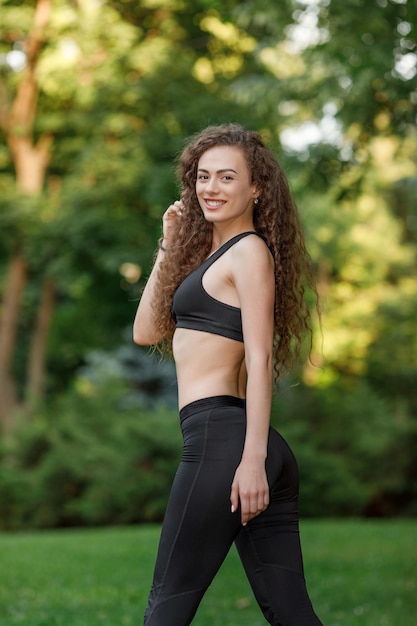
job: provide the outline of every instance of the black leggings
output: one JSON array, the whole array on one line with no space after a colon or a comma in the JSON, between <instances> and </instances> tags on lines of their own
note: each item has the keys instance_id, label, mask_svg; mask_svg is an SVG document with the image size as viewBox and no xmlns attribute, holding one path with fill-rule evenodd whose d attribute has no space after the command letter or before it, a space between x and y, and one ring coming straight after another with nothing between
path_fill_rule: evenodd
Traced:
<instances>
[{"instance_id":1,"label":"black leggings","mask_svg":"<svg viewBox=\"0 0 417 626\"><path fill-rule=\"evenodd\" d=\"M289 447L276 430L270 429L266 467L270 491L270 506L245 526L241 526L240 511L231 514L230 492L235 471L240 462L244 443L246 418L244 401L231 396L216 396L193 402L182 409L180 415L184 442L183 455L174 480L163 524L152 586L144 621L145 626L185 626L191 623L202 598L234 542L257 601L267 621L274 626L320 626L321 622L315 614L306 590L299 537L297 504L298 492L298 471L295 459Z\"/></svg>"}]
</instances>

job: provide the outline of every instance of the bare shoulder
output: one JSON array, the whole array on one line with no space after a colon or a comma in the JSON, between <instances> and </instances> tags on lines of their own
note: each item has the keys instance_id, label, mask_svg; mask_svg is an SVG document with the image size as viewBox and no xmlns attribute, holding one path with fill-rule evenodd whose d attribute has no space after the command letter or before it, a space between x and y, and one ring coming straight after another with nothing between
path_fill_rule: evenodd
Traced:
<instances>
[{"instance_id":1,"label":"bare shoulder","mask_svg":"<svg viewBox=\"0 0 417 626\"><path fill-rule=\"evenodd\" d=\"M264 320L261 324L267 327L272 318L271 313L273 306L275 291L274 285L275 281L274 263L272 255L265 241L257 235L248 235L236 243L231 262L231 275L238 294L241 311L247 321L251 315L258 320Z\"/></svg>"},{"instance_id":2,"label":"bare shoulder","mask_svg":"<svg viewBox=\"0 0 417 626\"><path fill-rule=\"evenodd\" d=\"M258 235L252 234L243 238L234 245L232 249L234 259L238 264L256 266L271 266L273 263L273 257L264 239Z\"/></svg>"}]
</instances>

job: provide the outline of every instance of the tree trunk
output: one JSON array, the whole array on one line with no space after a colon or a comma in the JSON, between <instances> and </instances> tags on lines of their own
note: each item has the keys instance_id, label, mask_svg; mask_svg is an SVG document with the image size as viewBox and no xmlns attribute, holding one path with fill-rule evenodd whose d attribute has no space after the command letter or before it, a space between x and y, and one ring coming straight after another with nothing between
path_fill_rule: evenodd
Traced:
<instances>
[{"instance_id":1,"label":"tree trunk","mask_svg":"<svg viewBox=\"0 0 417 626\"><path fill-rule=\"evenodd\" d=\"M51 135L44 135L35 144L33 136L33 130L36 113L39 89L36 77L36 69L40 53L45 41L45 32L52 8L52 0L37 0L32 28L25 42L26 66L14 99L10 105L5 104L0 109L0 123L12 156L16 173L16 186L22 192L29 195L38 195L42 190L46 169L49 162L52 139ZM5 290L0 331L0 419L4 422L9 420L17 402L16 386L13 381L10 367L16 342L21 295L26 281L26 264L23 257L15 255L10 262L8 283ZM44 370L46 337L53 305L53 289L48 283L42 296L29 367L30 375L29 389L32 394L38 395Z\"/></svg>"},{"instance_id":2,"label":"tree trunk","mask_svg":"<svg viewBox=\"0 0 417 626\"><path fill-rule=\"evenodd\" d=\"M26 282L27 270L25 260L20 256L14 255L9 264L8 276L4 293L0 322L0 420L3 425L6 425L17 402L17 395L15 385L11 376L10 367L16 341L20 306L22 293Z\"/></svg>"},{"instance_id":3,"label":"tree trunk","mask_svg":"<svg viewBox=\"0 0 417 626\"><path fill-rule=\"evenodd\" d=\"M17 185L20 190L29 195L38 195L42 190L46 169L49 163L50 157L50 147L52 143L52 137L48 135L43 135L39 140L36 146L32 145L32 141L29 137L14 135L10 135L8 138L9 147L12 154L17 177Z\"/></svg>"},{"instance_id":4,"label":"tree trunk","mask_svg":"<svg viewBox=\"0 0 417 626\"><path fill-rule=\"evenodd\" d=\"M38 400L42 395L45 375L48 332L52 319L54 307L55 293L55 285L53 280L50 278L43 283L36 324L32 339L32 343L29 356L26 395L29 401Z\"/></svg>"},{"instance_id":5,"label":"tree trunk","mask_svg":"<svg viewBox=\"0 0 417 626\"><path fill-rule=\"evenodd\" d=\"M3 110L0 119L13 159L16 172L18 188L25 193L32 194L38 194L42 189L46 168L49 162L52 137L48 135L43 135L35 146L33 139L33 129L36 113L39 89L36 78L36 68L40 52L44 43L44 35L52 7L52 0L38 0L35 10L33 26L25 42L26 62L25 73L19 85L14 101L8 110Z\"/></svg>"}]
</instances>

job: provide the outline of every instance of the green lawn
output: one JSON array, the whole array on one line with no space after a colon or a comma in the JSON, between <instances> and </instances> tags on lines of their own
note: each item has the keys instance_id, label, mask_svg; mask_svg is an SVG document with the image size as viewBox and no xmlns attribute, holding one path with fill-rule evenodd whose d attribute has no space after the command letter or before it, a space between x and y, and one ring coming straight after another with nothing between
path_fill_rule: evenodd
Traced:
<instances>
[{"instance_id":1,"label":"green lawn","mask_svg":"<svg viewBox=\"0 0 417 626\"><path fill-rule=\"evenodd\" d=\"M60 531L0 535L0 626L140 626L152 573L159 527L138 527ZM309 521L302 522L302 538L307 581L313 603L325 626L412 626L417 623L417 558L416 541L417 521ZM265 624L250 591L236 554L233 549L204 599L193 625L200 626L260 626Z\"/></svg>"}]
</instances>

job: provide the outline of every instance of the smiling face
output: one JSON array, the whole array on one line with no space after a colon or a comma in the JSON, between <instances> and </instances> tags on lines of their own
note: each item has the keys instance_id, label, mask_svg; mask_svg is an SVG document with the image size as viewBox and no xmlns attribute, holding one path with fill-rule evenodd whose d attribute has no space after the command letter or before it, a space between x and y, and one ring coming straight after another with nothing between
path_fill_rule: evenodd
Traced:
<instances>
[{"instance_id":1,"label":"smiling face","mask_svg":"<svg viewBox=\"0 0 417 626\"><path fill-rule=\"evenodd\" d=\"M216 146L205 151L199 160L196 184L196 193L200 206L207 221L217 224L235 222L237 226L244 228L253 228L253 203L257 194L255 185L251 183L251 175L242 150L233 146Z\"/></svg>"}]
</instances>

